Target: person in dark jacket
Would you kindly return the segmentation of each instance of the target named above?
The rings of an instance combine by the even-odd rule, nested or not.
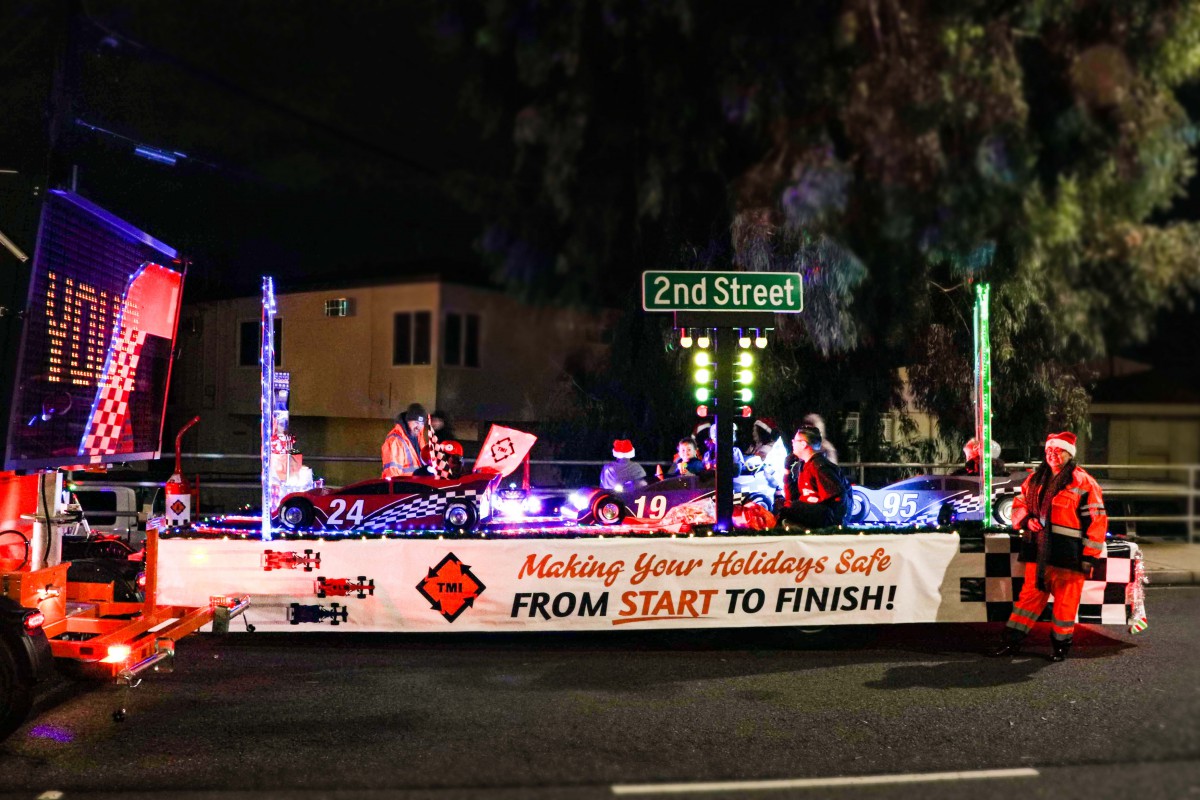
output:
[[[1100,487],[1093,477],[1075,464],[1076,438],[1071,432],[1051,433],[1045,444],[1045,460],[1025,481],[1013,505],[1012,524],[1021,536],[1020,560],[1025,563],[1023,587],[1007,623],[1002,644],[989,654],[996,656],[1014,655],[1053,595],[1053,610],[1051,629],[1052,661],[1062,662],[1068,654],[1084,582],[1104,555],[1107,518]]]
[[[822,528],[840,525],[844,518],[848,501],[846,483],[838,467],[828,460],[821,451],[822,441],[819,431],[814,426],[801,426],[792,438],[792,452],[795,457],[785,483],[783,504],[777,514],[781,519],[811,528]]]

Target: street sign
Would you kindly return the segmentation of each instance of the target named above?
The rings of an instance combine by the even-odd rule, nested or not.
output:
[[[681,311],[798,313],[803,310],[801,274],[797,273],[769,272],[719,272],[678,270],[674,271],[643,271],[643,308],[647,311]]]

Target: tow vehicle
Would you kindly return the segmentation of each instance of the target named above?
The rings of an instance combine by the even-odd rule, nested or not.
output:
[[[192,605],[158,602],[159,537],[153,526],[147,532],[144,554],[109,536],[91,535],[63,486],[64,469],[104,470],[106,465],[159,458],[165,408],[185,267],[175,250],[72,192],[51,190],[45,199],[24,313],[1,324],[0,382],[9,410],[0,424],[5,446],[0,483],[0,730],[1,739],[24,724],[39,685],[51,677],[55,662],[71,671],[135,686],[146,671],[168,668],[179,640],[209,624],[222,632],[250,603],[245,595],[222,594]],[[124,719],[124,709],[115,710],[114,720]]]

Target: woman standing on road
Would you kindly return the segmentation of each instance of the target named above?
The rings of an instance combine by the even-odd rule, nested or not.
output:
[[[1052,661],[1062,662],[1068,654],[1083,586],[1104,553],[1107,519],[1100,488],[1094,478],[1075,464],[1076,436],[1068,432],[1050,434],[1045,445],[1045,460],[1026,480],[1013,506],[1012,524],[1021,534],[1020,560],[1026,564],[1022,590],[1007,624],[1002,645],[989,654],[996,656],[1016,655],[1020,644],[1041,614],[1051,595],[1054,599],[1052,626]]]

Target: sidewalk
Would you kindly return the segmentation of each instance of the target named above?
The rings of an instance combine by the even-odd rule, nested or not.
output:
[[[1166,541],[1150,539],[1135,540],[1142,551],[1146,573],[1151,586],[1176,585],[1200,585],[1200,543],[1194,544],[1178,541]]]

